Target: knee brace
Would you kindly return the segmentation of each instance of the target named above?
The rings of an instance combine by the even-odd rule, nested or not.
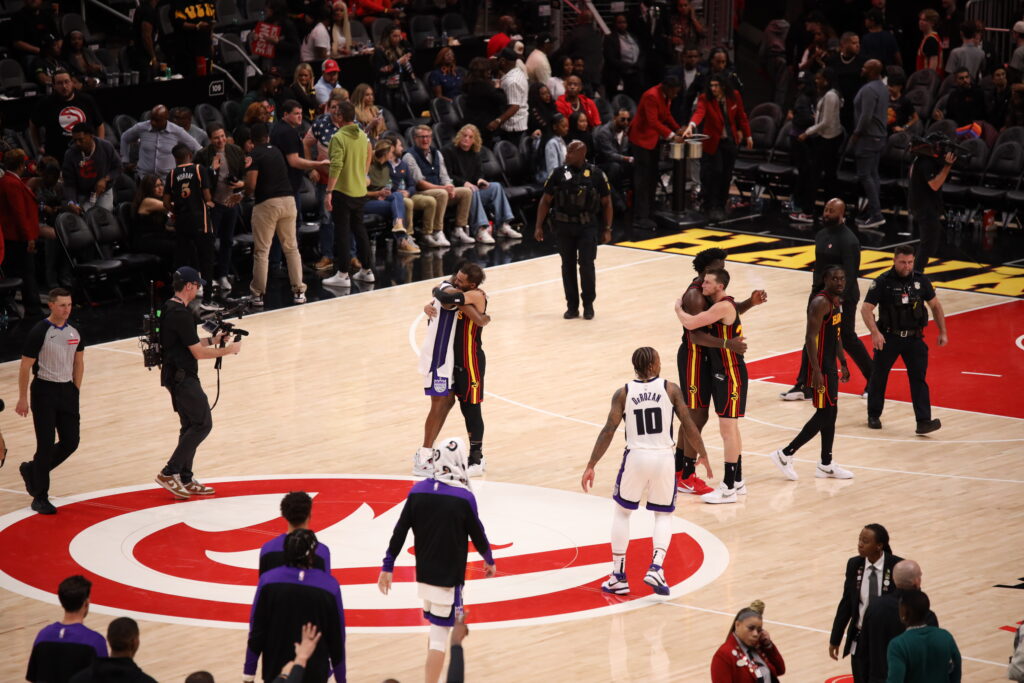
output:
[[[432,623],[429,628],[428,643],[428,649],[435,650],[442,652],[446,652],[451,627],[441,626]]]

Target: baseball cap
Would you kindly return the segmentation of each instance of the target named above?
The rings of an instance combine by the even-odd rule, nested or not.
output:
[[[186,266],[182,266],[176,270],[174,274],[177,279],[184,283],[194,283],[203,286],[207,284],[205,280],[201,278],[200,273],[194,268]]]
[[[322,68],[323,73],[336,72],[340,72],[340,68],[336,60],[330,59],[323,61]]]
[[[1024,20],[1018,21],[1014,24],[1013,28],[1013,32],[1024,35]]]

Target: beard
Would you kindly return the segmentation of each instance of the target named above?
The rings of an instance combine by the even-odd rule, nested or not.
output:
[[[840,219],[833,217],[826,217],[822,219],[822,225],[826,227],[836,227],[841,224]]]

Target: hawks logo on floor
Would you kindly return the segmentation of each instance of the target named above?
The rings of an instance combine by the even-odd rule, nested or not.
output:
[[[54,517],[19,511],[0,518],[0,547],[20,549],[0,556],[0,586],[23,595],[56,603],[55,588],[64,577],[81,572],[93,581],[92,606],[97,612],[138,615],[155,620],[191,625],[246,628],[255,587],[260,545],[285,530],[278,508],[281,497],[290,490],[305,490],[314,497],[313,525],[320,539],[332,549],[333,573],[342,586],[348,629],[356,631],[405,631],[424,624],[414,581],[414,547],[406,547],[396,565],[393,593],[385,600],[376,587],[381,560],[412,480],[398,477],[336,475],[291,477],[248,477],[217,481],[217,496],[205,500],[169,502],[165,492],[150,486],[101,491],[68,499]],[[480,555],[471,552],[465,594],[474,627],[497,627],[571,620],[653,605],[651,590],[640,581],[652,551],[651,537],[632,537],[626,573],[637,578],[632,596],[608,596],[599,590],[610,563],[609,528],[613,502],[607,498],[509,483],[474,482],[474,489],[499,572],[497,577],[484,579]],[[698,589],[716,579],[728,564],[728,553],[721,541],[703,529],[675,516],[672,543],[664,567],[673,598]],[[634,519],[636,532],[652,527]]]

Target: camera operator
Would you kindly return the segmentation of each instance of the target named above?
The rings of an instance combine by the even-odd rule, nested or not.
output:
[[[930,258],[936,252],[941,235],[941,217],[943,206],[941,187],[945,182],[957,158],[953,152],[948,151],[942,156],[942,147],[935,141],[929,141],[925,145],[915,148],[916,156],[911,166],[909,182],[908,204],[909,212],[917,220],[920,240],[915,259],[922,271],[927,267]]]
[[[172,407],[179,416],[181,428],[178,444],[166,465],[156,478],[156,482],[180,499],[187,499],[194,495],[211,495],[215,489],[201,484],[193,478],[192,466],[196,450],[212,429],[212,416],[207,397],[201,385],[198,374],[198,360],[216,358],[240,352],[241,341],[231,342],[224,333],[200,340],[197,333],[196,321],[189,306],[201,292],[206,283],[195,269],[181,266],[173,275],[174,296],[166,303],[162,311],[161,340],[163,355],[161,383],[171,393]]]

